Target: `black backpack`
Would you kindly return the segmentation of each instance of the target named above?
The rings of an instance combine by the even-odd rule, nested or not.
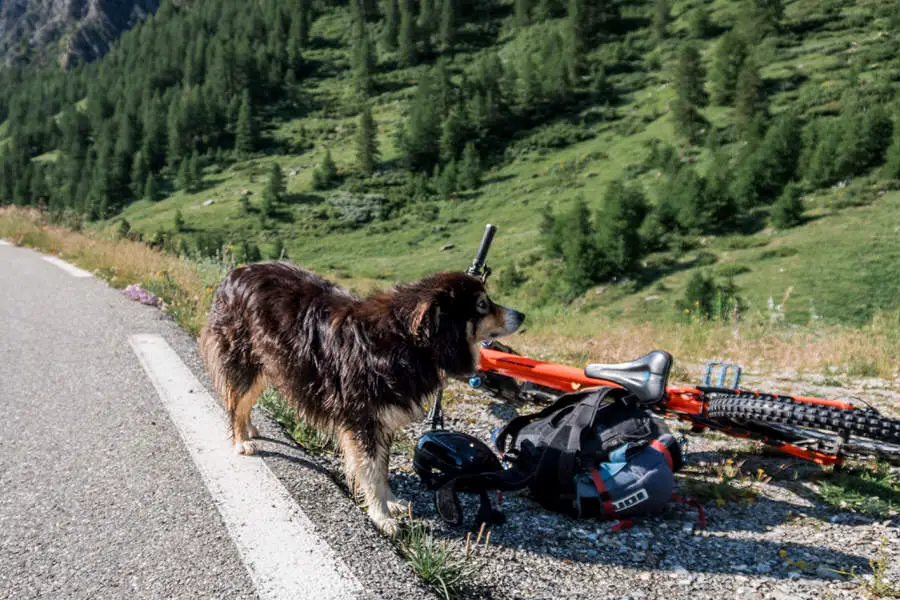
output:
[[[674,472],[682,467],[681,449],[662,421],[652,417],[626,389],[599,386],[563,395],[553,404],[536,413],[516,417],[495,434],[495,447],[510,466],[451,478],[436,489],[435,504],[438,512],[447,522],[458,524],[463,518],[456,491],[478,492],[481,497],[481,507],[475,521],[503,522],[503,515],[491,507],[486,490],[513,491],[528,488],[535,499],[545,508],[577,517],[625,518],[657,512],[673,498]]]
[[[520,478],[540,504],[548,509],[576,516],[621,516],[650,512],[650,507],[658,508],[671,498],[675,472],[682,464],[680,448],[663,423],[638,406],[633,396],[622,388],[600,387],[567,394],[540,412],[515,418],[497,433],[495,443],[498,450],[512,465],[511,471],[527,475]],[[595,502],[586,502],[583,481],[588,481]],[[628,505],[628,498],[640,500],[636,505]],[[609,478],[605,484],[601,473]]]

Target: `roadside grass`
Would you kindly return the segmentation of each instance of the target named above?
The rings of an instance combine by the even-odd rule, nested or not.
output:
[[[205,322],[215,287],[226,273],[226,267],[214,261],[195,261],[187,260],[152,249],[141,243],[124,239],[117,239],[92,232],[76,232],[48,224],[38,211],[6,207],[0,209],[0,238],[5,238],[17,245],[26,246],[59,256],[100,277],[116,288],[123,288],[132,283],[140,283],[147,289],[160,297],[166,305],[164,309],[183,327],[196,337]]]
[[[865,574],[857,573],[855,567],[849,570],[837,570],[839,574],[853,578],[866,593],[869,598],[900,598],[900,581],[890,579],[889,572],[892,562],[887,553],[888,539],[883,536],[880,541],[880,548],[877,556],[869,559],[871,573]]]
[[[414,572],[440,596],[446,600],[450,600],[460,597],[471,585],[478,568],[471,550],[471,545],[467,543],[464,548],[458,541],[443,539],[435,536],[431,526],[416,521],[403,526],[394,541],[396,546]],[[481,532],[475,546],[480,542]]]
[[[876,463],[869,465],[852,467],[830,473],[817,482],[817,494],[827,504],[837,509],[859,513],[876,518],[885,518],[900,512],[900,474],[894,473],[886,466]]]
[[[688,477],[683,477],[682,482],[691,498],[703,503],[713,503],[720,507],[730,503],[752,504],[758,496],[758,492],[754,487],[754,483],[769,481],[766,475],[760,468],[752,475],[743,472],[744,461],[738,461],[729,458],[698,467],[691,467],[685,470]]]
[[[266,410],[308,454],[315,456],[333,452],[335,448],[334,442],[330,436],[307,424],[298,418],[295,410],[289,406],[286,400],[272,388],[268,388],[261,396],[259,402],[260,407]]]

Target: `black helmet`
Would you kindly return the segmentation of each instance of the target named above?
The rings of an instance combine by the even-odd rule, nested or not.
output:
[[[502,467],[497,455],[482,441],[465,433],[441,430],[433,430],[425,433],[419,438],[413,459],[414,470],[429,490],[435,490],[443,486],[448,482],[457,478],[501,471]],[[466,487],[462,485],[458,489],[465,491]]]
[[[485,488],[485,479],[479,476],[502,472],[503,468],[498,457],[486,444],[474,437],[465,433],[440,430],[432,430],[422,435],[417,444],[413,459],[414,470],[428,489],[433,491],[436,510],[445,521],[454,525],[461,524],[463,517],[462,507],[455,492],[460,491],[475,492],[479,494],[481,503],[476,520],[476,526],[482,522],[503,523],[503,514],[492,507]]]

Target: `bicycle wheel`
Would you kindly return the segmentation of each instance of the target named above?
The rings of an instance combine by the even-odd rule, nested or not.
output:
[[[782,425],[768,424],[767,429],[770,436],[796,446],[825,453],[831,453],[839,446],[841,455],[858,458],[876,457],[894,464],[900,464],[900,444],[872,440],[858,437],[842,438],[840,434],[789,425]]]
[[[831,448],[840,447],[843,453],[861,456],[877,455],[895,459],[900,458],[900,421],[883,417],[873,410],[843,408],[797,401],[790,397],[748,393],[714,394],[708,405],[708,418],[770,424],[790,435],[792,439],[783,440],[793,442],[799,439],[806,439]]]

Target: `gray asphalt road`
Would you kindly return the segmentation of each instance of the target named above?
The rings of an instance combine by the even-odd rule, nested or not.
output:
[[[155,598],[188,597],[250,598],[258,596],[238,551],[175,428],[127,341],[135,333],[162,335],[197,377],[208,386],[197,359],[195,342],[159,311],[130,301],[97,279],[76,279],[29,250],[0,245],[0,405],[6,413],[0,421],[0,598]],[[272,439],[261,447],[266,462],[314,523],[319,536],[329,543],[365,588],[367,598],[417,598],[429,595],[328,474],[314,469],[272,422],[257,416],[262,432]]]

